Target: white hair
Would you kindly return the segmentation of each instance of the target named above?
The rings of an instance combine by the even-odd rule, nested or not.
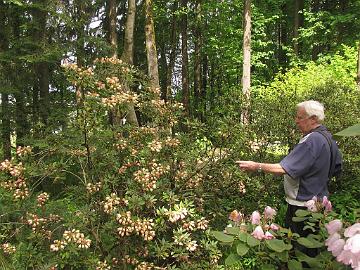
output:
[[[304,109],[306,113],[309,117],[314,116],[318,119],[319,123],[323,121],[325,117],[324,112],[324,108],[323,104],[317,101],[312,100],[308,100],[297,104],[296,107],[297,109],[302,108]]]

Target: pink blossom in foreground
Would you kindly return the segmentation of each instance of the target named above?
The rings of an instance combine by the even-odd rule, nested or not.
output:
[[[271,206],[266,206],[264,211],[264,215],[266,219],[272,219],[276,214],[276,210],[270,207]]]
[[[351,265],[354,270],[360,266],[360,253],[355,253],[355,254],[348,250],[343,250],[339,256],[337,256],[337,261],[340,262],[341,262],[346,265]]]
[[[333,234],[332,234],[329,238],[325,240],[325,245],[327,246],[331,246],[333,243],[341,238],[340,234],[336,233],[335,233]]]
[[[264,232],[261,226],[257,226],[253,232],[250,234],[255,238],[261,240],[265,237],[265,236]]]
[[[331,235],[341,230],[343,225],[341,221],[338,219],[334,220],[333,220],[327,224],[325,226],[329,235]]]
[[[346,237],[351,237],[358,233],[360,233],[360,223],[356,223],[354,224],[346,229],[345,228],[344,235]]]
[[[360,234],[357,234],[347,239],[346,244],[344,247],[344,250],[348,250],[352,252],[353,253],[359,253],[360,251]],[[359,259],[360,261],[360,258]]]
[[[342,251],[345,244],[345,240],[343,239],[339,239],[332,242],[331,243],[328,247],[328,251],[331,251],[334,257],[339,256]]]
[[[251,223],[254,225],[259,225],[260,223],[260,221],[261,217],[259,212],[258,211],[254,211],[251,216]]]

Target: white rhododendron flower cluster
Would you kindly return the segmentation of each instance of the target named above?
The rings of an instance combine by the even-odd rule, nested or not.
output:
[[[60,240],[54,240],[53,244],[50,245],[50,250],[54,252],[62,250],[69,244],[74,243],[78,248],[83,249],[87,249],[89,248],[91,244],[91,240],[87,238],[85,238],[85,235],[78,230],[73,229],[71,230],[66,230],[63,234],[63,238]]]
[[[152,219],[138,219],[134,221],[132,218],[131,212],[127,211],[126,213],[117,214],[116,218],[121,227],[117,228],[118,235],[122,237],[131,235],[132,233],[136,233],[136,234],[141,236],[145,241],[149,241],[153,239],[155,236],[154,223]]]
[[[12,254],[16,252],[16,250],[15,246],[14,246],[9,243],[5,243],[0,246],[0,247],[6,255],[7,254]]]
[[[27,155],[31,153],[32,151],[32,147],[30,146],[18,146],[16,150],[16,152],[17,156],[22,157]]]

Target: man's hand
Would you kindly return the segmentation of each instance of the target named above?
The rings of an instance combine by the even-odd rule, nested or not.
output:
[[[252,161],[243,161],[239,160],[239,161],[234,162],[237,163],[240,169],[241,170],[245,171],[249,171],[254,172],[259,170],[260,168],[260,164],[256,162]]]

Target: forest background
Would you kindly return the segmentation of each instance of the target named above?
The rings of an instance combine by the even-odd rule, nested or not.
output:
[[[246,214],[269,205],[278,210],[277,223],[283,225],[285,206],[281,179],[275,176],[256,174],[251,175],[240,172],[233,161],[240,159],[249,159],[261,162],[278,162],[296,143],[300,136],[294,124],[294,106],[303,100],[314,99],[324,103],[326,110],[326,126],[334,133],[359,122],[360,100],[360,0],[261,0],[127,1],[107,0],[39,1],[1,0],[0,7],[1,143],[3,160],[0,193],[0,268],[5,269],[191,269],[221,269],[229,249],[218,244],[208,229],[221,230],[227,224],[229,213],[236,208]],[[335,211],[341,219],[351,224],[359,220],[360,195],[359,140],[343,137],[337,140],[344,157],[344,172],[341,180],[331,182],[331,199]],[[265,269],[256,253],[237,260],[239,269]]]

